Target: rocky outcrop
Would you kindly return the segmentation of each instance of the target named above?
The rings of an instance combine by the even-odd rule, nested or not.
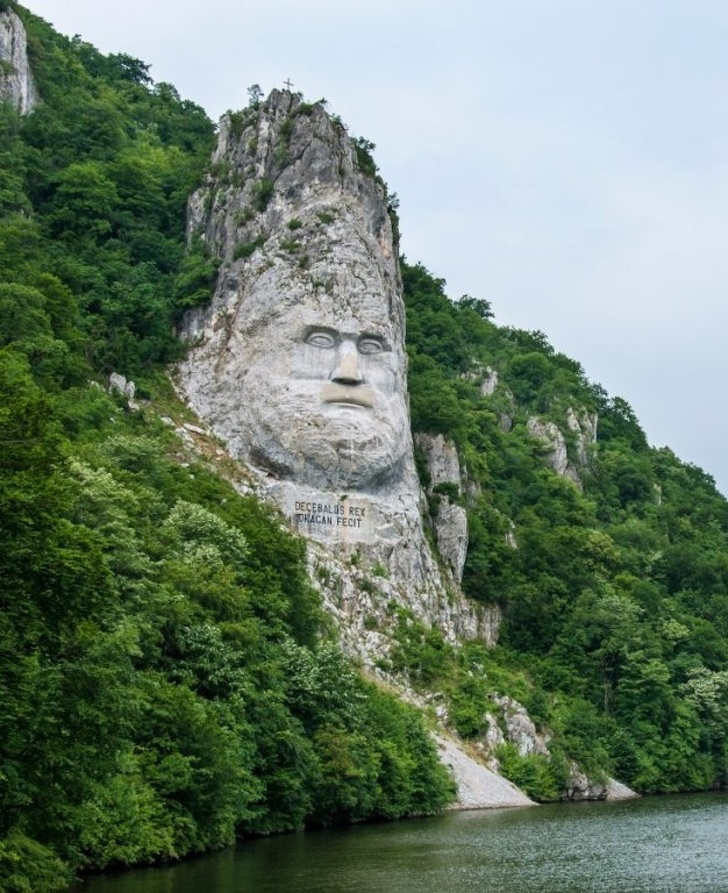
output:
[[[175,377],[178,391],[235,458],[245,463],[257,478],[259,494],[278,505],[291,527],[310,540],[311,569],[332,615],[339,621],[345,646],[370,666],[387,646],[392,604],[403,607],[428,626],[437,625],[449,642],[475,637],[494,642],[498,613],[466,601],[457,584],[468,539],[461,531],[458,542],[442,543],[454,575],[441,571],[424,536],[422,516],[426,504],[418,483],[408,416],[404,319],[397,246],[384,186],[362,148],[320,104],[309,105],[288,91],[275,91],[261,106],[224,117],[208,178],[189,202],[188,229],[190,241],[200,240],[222,263],[212,303],[187,313],[179,333],[191,346]],[[452,531],[459,519],[451,517],[446,522]]]
[[[466,509],[459,503],[464,490],[459,460],[455,445],[440,434],[436,435],[417,433],[416,442],[424,457],[429,477],[428,491],[432,520],[438,548],[457,581],[461,582],[468,546],[468,530]]]
[[[534,754],[550,757],[549,736],[539,731],[523,705],[511,697],[492,694],[490,699],[499,709],[500,718],[490,712],[486,714],[487,731],[482,740],[482,748],[489,767],[496,772],[501,768],[495,754],[499,746],[505,743],[514,745],[522,757]],[[631,788],[611,778],[599,779],[590,778],[575,762],[569,765],[570,775],[566,788],[561,793],[561,799],[570,801],[617,800],[634,798],[638,796]]]
[[[25,28],[17,14],[9,9],[0,12],[0,101],[9,102],[20,114],[25,115],[31,112],[37,103],[37,93],[27,54],[27,38]]]
[[[109,379],[108,391],[112,394],[118,394],[126,398],[130,401],[134,400],[136,392],[136,386],[134,382],[126,379],[127,377],[115,372],[110,374]]]
[[[566,437],[557,424],[552,421],[545,421],[535,417],[528,418],[527,429],[531,435],[542,443],[546,451],[545,458],[548,465],[558,474],[570,480],[581,488],[583,471],[588,467],[590,448],[596,441],[597,431],[597,417],[584,411],[579,415],[571,408],[567,408],[566,423],[573,446],[569,451]]]
[[[490,367],[485,368],[485,376],[482,381],[480,387],[481,396],[487,397],[494,394],[499,384],[499,379],[498,372]]]
[[[546,451],[545,456],[547,464],[559,475],[568,478],[578,485],[581,480],[570,465],[565,437],[559,427],[553,421],[545,421],[535,417],[530,417],[527,422],[527,430],[533,437],[542,443]]]
[[[571,774],[567,788],[563,796],[563,800],[574,801],[622,800],[638,798],[638,794],[627,786],[609,777],[600,781],[589,779],[576,763],[570,765]]]
[[[500,428],[505,433],[509,433],[513,427],[515,408],[515,400],[511,391],[501,385],[498,371],[490,366],[484,367],[480,364],[476,364],[473,370],[465,375],[468,379],[478,384],[481,396],[485,398],[496,397],[495,409],[498,415]]]
[[[598,418],[596,414],[590,414],[584,410],[578,415],[570,406],[567,410],[566,422],[575,439],[575,463],[578,469],[585,469],[588,465],[590,457],[590,450],[597,441],[597,434]]]
[[[437,494],[437,502],[434,509],[434,516],[433,520],[438,550],[447,563],[456,581],[461,583],[468,547],[468,533],[467,514],[465,508],[452,500],[448,494]]]
[[[446,589],[438,568],[428,549],[419,554],[410,546],[387,553],[380,548],[352,548],[346,557],[338,556],[328,545],[311,540],[308,550],[310,573],[322,596],[325,610],[336,622],[344,649],[368,668],[374,669],[389,655],[398,621],[397,608],[404,608],[422,623],[438,628],[450,644],[476,638],[491,646],[496,644],[502,614],[497,606],[481,606],[475,611],[455,589]],[[443,589],[430,584],[439,579]]]
[[[514,745],[522,757],[531,754],[548,755],[547,739],[537,732],[535,725],[523,705],[511,697],[494,695],[493,700],[502,711],[505,740]]]
[[[434,489],[438,484],[454,484],[459,492],[461,488],[461,472],[459,459],[455,445],[441,434],[433,435],[425,433],[418,433],[415,438],[418,446],[422,451],[425,459],[430,480],[430,489]]]

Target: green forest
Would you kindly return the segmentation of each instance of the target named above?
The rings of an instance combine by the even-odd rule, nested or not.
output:
[[[235,467],[219,468],[181,442],[169,420],[195,422],[176,398],[164,370],[183,354],[173,331],[182,311],[210,297],[218,268],[213,258],[185,250],[185,200],[205,174],[216,132],[204,111],[149,75],[149,65],[123,54],[104,55],[80,38],[69,39],[11,0],[0,0],[0,8],[18,11],[28,31],[29,54],[41,101],[27,118],[0,102],[0,888],[17,893],[61,891],[80,873],[171,860],[225,846],[248,836],[437,812],[455,796],[427,729],[428,718],[369,680],[342,653],[306,570],[305,543],[285,532],[273,511],[234,490]],[[551,756],[522,757],[506,744],[498,754],[504,772],[538,800],[558,799],[573,760],[596,778],[614,776],[643,793],[703,789],[725,785],[728,766],[728,507],[709,475],[665,450],[652,448],[627,402],[589,381],[578,363],[554,351],[544,334],[498,326],[484,298],[449,299],[442,280],[404,259],[412,428],[453,439],[472,487],[430,495],[433,514],[439,499],[461,500],[468,511],[470,540],[462,587],[471,598],[501,607],[504,619],[497,648],[472,643],[456,648],[402,614],[388,668],[423,690],[443,692],[452,726],[465,740],[479,737],[495,692],[516,697],[552,736]],[[561,428],[581,483],[558,476],[548,465],[545,446],[527,430],[533,416]],[[598,439],[583,458],[567,422],[568,411],[598,416]],[[112,371],[137,381],[136,409],[107,386]],[[376,176],[367,141],[357,141],[361,164]],[[499,384],[486,395],[480,383],[495,370]]]
[[[424,686],[448,693],[451,718],[463,738],[484,733],[482,705],[494,690],[506,691],[526,705],[532,718],[554,735],[551,760],[535,755],[524,759],[507,747],[501,755],[503,771],[537,799],[552,799],[562,790],[569,761],[575,760],[595,778],[606,773],[645,793],[706,789],[725,785],[728,775],[728,504],[706,472],[677,458],[668,448],[652,449],[629,404],[588,380],[577,362],[553,350],[544,333],[495,326],[489,302],[467,296],[453,303],[444,294],[444,284],[420,265],[402,264],[408,311],[412,427],[453,437],[469,476],[468,496],[449,495],[467,503],[470,537],[462,587],[471,598],[502,607],[504,619],[497,648],[490,652],[472,643],[455,653],[434,633],[401,628],[402,666],[416,667]],[[545,460],[549,448],[528,433],[529,417],[555,422],[563,433],[570,460],[580,468],[581,487],[554,472]],[[570,410],[598,416],[598,438],[582,457],[566,419]],[[498,386],[486,397],[479,386],[488,367],[499,371]]]

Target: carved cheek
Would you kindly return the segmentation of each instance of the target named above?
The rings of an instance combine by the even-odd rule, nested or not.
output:
[[[387,396],[391,396],[397,389],[398,379],[397,375],[390,361],[384,358],[379,358],[376,360],[371,360],[365,364],[366,368],[364,378],[371,385],[379,390]]]

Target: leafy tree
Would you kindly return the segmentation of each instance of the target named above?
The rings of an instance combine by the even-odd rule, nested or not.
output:
[[[123,54],[106,56],[79,39],[67,40],[19,6],[27,27],[31,60],[43,100],[27,119],[0,107],[0,700],[0,887],[39,893],[62,888],[72,872],[172,859],[226,845],[239,836],[438,811],[454,793],[419,714],[364,679],[330,640],[317,592],[308,579],[304,542],[287,534],[274,513],[189,456],[159,416],[181,412],[160,370],[181,352],[172,328],[180,313],[209,299],[218,270],[201,243],[184,247],[185,205],[209,158],[215,129],[204,113],[169,84],[152,83],[147,64]],[[437,691],[454,726],[466,737],[482,736],[497,692],[519,699],[551,734],[552,758],[522,758],[509,747],[500,754],[506,770],[540,798],[559,797],[574,759],[597,778],[612,772],[644,792],[706,788],[727,780],[728,506],[708,474],[663,449],[651,449],[630,405],[587,380],[580,365],[554,350],[544,333],[495,326],[489,301],[468,297],[451,303],[442,280],[403,259],[413,428],[453,438],[467,479],[460,498],[468,512],[470,539],[463,584],[468,595],[499,606],[504,616],[498,648],[466,643],[455,649],[437,632],[395,611],[396,641],[387,666],[423,690]],[[535,415],[560,427],[579,483],[557,476],[527,425]],[[139,377],[141,406],[134,411],[99,385],[111,370]],[[598,439],[584,462],[568,412],[598,414]],[[366,139],[355,145],[360,165],[378,177]]]

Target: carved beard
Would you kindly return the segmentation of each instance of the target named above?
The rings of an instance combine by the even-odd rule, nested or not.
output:
[[[380,488],[398,474],[408,447],[408,419],[403,398],[398,393],[389,397],[376,393],[373,407],[321,403],[321,382],[307,383],[286,380],[276,389],[270,389],[270,380],[262,388],[258,382],[246,388],[246,411],[241,433],[250,460],[280,479],[292,479],[321,488],[363,490]],[[270,399],[275,392],[278,399]]]

